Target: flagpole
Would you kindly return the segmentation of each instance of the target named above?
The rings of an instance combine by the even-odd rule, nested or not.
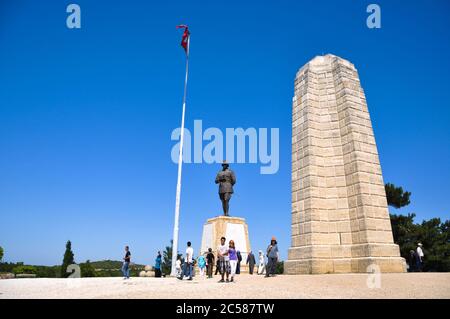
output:
[[[175,214],[174,221],[173,238],[172,255],[172,259],[171,276],[176,276],[176,263],[178,252],[179,219],[180,201],[181,191],[181,183],[182,165],[183,155],[184,133],[185,112],[186,106],[186,98],[188,77],[189,63],[189,53],[190,35],[187,40],[186,60],[185,77],[184,90],[182,112],[181,128],[180,139],[180,144],[178,163],[178,172],[176,192]]]

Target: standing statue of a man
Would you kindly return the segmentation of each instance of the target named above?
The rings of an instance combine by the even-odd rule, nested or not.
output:
[[[233,186],[236,182],[236,178],[234,172],[229,169],[229,165],[225,160],[222,165],[222,171],[219,171],[214,182],[219,185],[219,195],[222,202],[223,212],[224,212],[224,216],[228,216],[229,206],[229,201],[233,192]]]

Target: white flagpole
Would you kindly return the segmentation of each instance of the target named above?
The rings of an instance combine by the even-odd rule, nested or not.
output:
[[[184,133],[185,112],[186,104],[186,95],[188,78],[189,56],[189,52],[190,36],[189,34],[187,43],[186,66],[183,101],[182,112],[181,130],[180,137],[180,144],[178,163],[178,172],[176,193],[175,214],[174,221],[173,238],[172,255],[172,259],[171,276],[176,276],[176,263],[178,252],[178,245],[179,223],[180,197],[181,195],[181,183],[182,165],[183,155]]]

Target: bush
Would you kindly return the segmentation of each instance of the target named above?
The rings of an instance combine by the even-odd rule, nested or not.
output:
[[[92,264],[91,264],[89,260],[87,260],[86,263],[84,263],[80,264],[81,276],[82,277],[96,277],[96,271]]]
[[[37,273],[37,269],[33,266],[27,266],[21,265],[23,266],[18,266],[13,269],[13,272],[15,275],[20,274],[35,274]]]
[[[282,261],[278,261],[276,266],[275,273],[278,274],[283,274],[284,272],[284,262]]]
[[[40,278],[56,278],[60,277],[61,270],[59,269],[62,267],[58,266],[35,266],[37,271],[36,275]]]

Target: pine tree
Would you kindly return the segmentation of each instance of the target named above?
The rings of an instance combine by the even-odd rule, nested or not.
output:
[[[1,263],[4,253],[4,251],[2,247],[0,247],[0,261]]]
[[[387,200],[388,205],[389,205],[398,209],[399,208],[406,206],[410,204],[410,197],[411,193],[406,191],[403,191],[402,187],[396,187],[394,184],[388,183],[386,184],[385,185],[385,189]]]
[[[66,244],[66,249],[64,254],[63,261],[61,268],[61,276],[62,278],[66,278],[71,274],[66,272],[68,266],[75,263],[74,259],[74,255],[71,248],[71,243],[69,239]]]
[[[410,256],[410,250],[415,251],[419,242],[423,243],[423,249],[425,254],[424,261],[424,271],[431,271],[446,272],[450,271],[450,221],[441,222],[440,218],[433,218],[429,220],[423,220],[422,223],[414,223],[415,214],[408,214],[407,216],[391,214],[391,219],[394,241],[400,248],[401,256],[405,258],[408,263]]]

